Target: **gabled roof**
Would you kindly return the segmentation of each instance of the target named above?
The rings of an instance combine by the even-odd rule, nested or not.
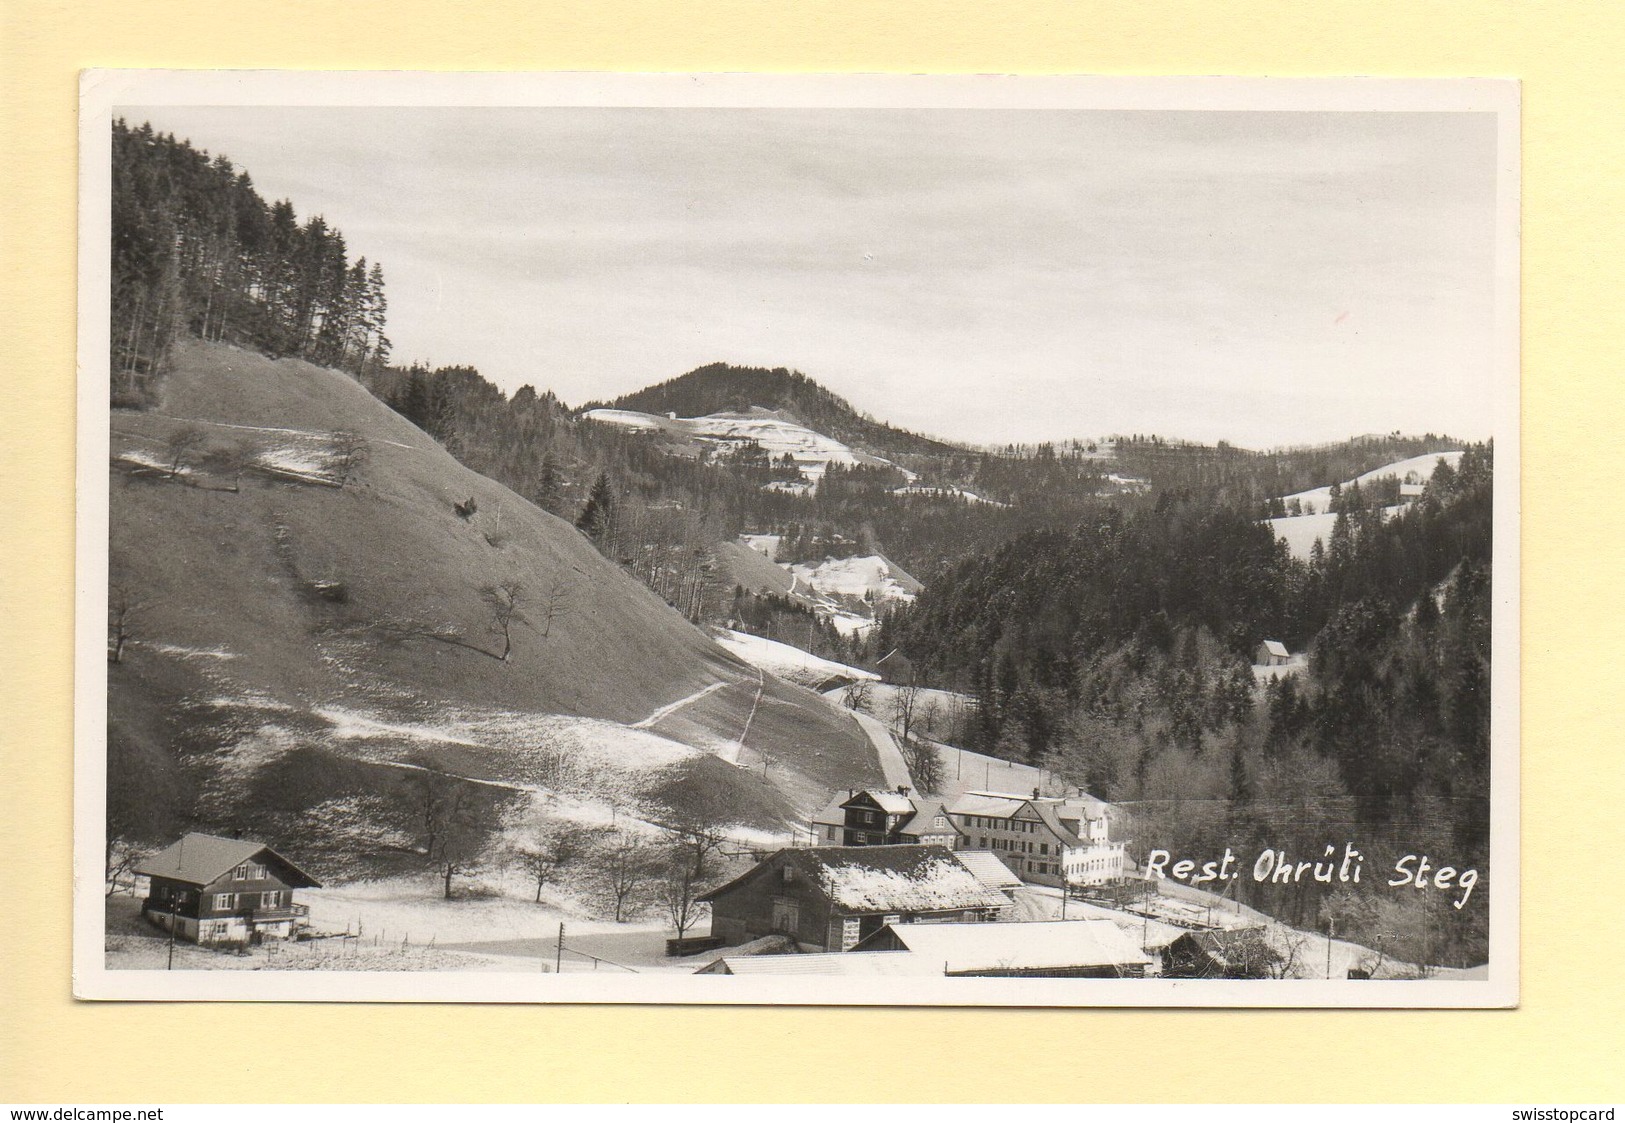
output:
[[[1280,641],[1274,640],[1263,640],[1263,646],[1270,655],[1285,658],[1290,657],[1290,653],[1287,649]]]
[[[977,792],[966,792],[948,806],[949,813],[957,815],[969,814],[993,817],[1008,818],[1029,802],[1027,798],[1001,794]]]
[[[1043,823],[1065,846],[1072,847],[1082,845],[1082,840],[1079,835],[1062,823],[1060,818],[1061,810],[1059,806],[1053,803],[1035,802],[1033,805]]]
[[[906,949],[928,963],[945,964],[948,974],[982,971],[1117,967],[1143,967],[1151,961],[1113,921],[1102,919],[1016,923],[946,923],[889,925],[889,930]]]
[[[232,839],[192,832],[162,851],[140,862],[135,869],[136,874],[159,877],[199,886],[208,885],[241,864],[254,859],[277,868],[280,880],[296,888],[319,887],[320,883],[263,843],[252,840]]]
[[[813,817],[811,822],[818,825],[830,825],[845,826],[845,820],[844,805],[850,797],[842,795],[833,796],[828,804]]]
[[[827,897],[836,908],[851,913],[925,912],[1006,907],[1005,897],[984,887],[951,850],[939,845],[901,844],[877,846],[792,848],[779,851],[734,880],[701,896],[699,900],[714,900],[769,868],[791,867]]]
[[[987,850],[957,850],[954,856],[971,871],[983,885],[990,889],[1001,892],[1022,887],[1024,883],[996,854]]]
[[[888,814],[911,815],[915,813],[915,804],[910,798],[895,791],[866,789],[857,793],[844,802],[842,806],[847,806],[865,797]]]
[[[899,833],[911,837],[916,837],[928,834],[951,832],[956,835],[963,834],[946,815],[945,805],[940,801],[925,802],[916,800],[917,813],[911,820],[899,827]],[[947,825],[943,827],[935,827],[935,818],[940,815],[944,816]]]

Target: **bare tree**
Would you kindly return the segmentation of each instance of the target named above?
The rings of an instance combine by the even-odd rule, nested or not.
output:
[[[1280,925],[1276,930],[1279,958],[1271,961],[1267,955],[1258,956],[1263,962],[1259,964],[1264,970],[1256,977],[1271,977],[1277,979],[1299,978],[1309,968],[1308,937],[1304,933]],[[1269,946],[1260,940],[1261,946]]]
[[[872,683],[866,679],[860,679],[851,683],[843,690],[841,698],[842,704],[845,708],[856,711],[867,711],[870,705],[872,696]]]
[[[433,772],[424,771],[414,775],[411,781],[416,787],[416,803],[424,852],[430,865],[442,879],[444,899],[451,899],[453,877],[473,871],[484,841],[476,819],[475,808],[466,784]]]
[[[151,606],[149,602],[137,598],[131,591],[128,585],[122,582],[116,582],[109,587],[108,615],[110,632],[108,654],[109,662],[116,664],[121,663],[124,649],[132,637],[132,627],[135,620]]]
[[[481,589],[481,596],[491,612],[490,631],[502,639],[502,650],[496,657],[505,662],[510,661],[512,652],[512,627],[515,621],[526,622],[522,609],[525,598],[524,584],[516,580],[506,580]]]
[[[127,881],[134,893],[134,867],[146,854],[145,849],[127,839],[113,837],[110,832],[106,840],[105,858],[106,877],[105,896],[112,896],[120,887],[121,882]]]
[[[668,856],[662,885],[664,904],[678,939],[682,939],[687,931],[698,923],[708,909],[708,904],[697,900],[703,888],[690,863],[688,852],[681,847],[674,847]]]
[[[686,855],[693,879],[705,877],[707,857],[720,851],[728,839],[730,830],[740,824],[744,817],[733,788],[721,785],[686,786],[680,797],[681,806],[662,824],[674,837],[673,850]]]
[[[544,639],[548,638],[555,621],[568,615],[569,587],[563,576],[555,576],[550,583],[541,605],[541,621],[540,636]]]
[[[369,441],[357,431],[345,429],[332,433],[331,462],[338,486],[342,488],[357,477],[370,459],[372,449]]]
[[[921,688],[914,683],[895,688],[889,703],[889,709],[892,726],[900,732],[905,743],[909,740],[920,704]]]
[[[535,903],[541,903],[543,889],[566,867],[578,860],[585,850],[583,831],[572,826],[553,824],[534,833],[531,839],[514,850],[516,862],[535,880]]]
[[[923,738],[903,739],[900,745],[905,764],[916,787],[923,793],[934,793],[939,790],[945,775],[945,769],[940,752],[935,744]]]
[[[635,892],[660,873],[660,849],[644,838],[622,830],[612,830],[597,850],[598,863],[596,872],[604,898],[612,904],[615,923],[625,923]]]
[[[177,478],[184,472],[196,464],[202,456],[208,444],[207,435],[201,427],[193,424],[183,424],[170,433],[164,444],[164,459],[168,478]]]

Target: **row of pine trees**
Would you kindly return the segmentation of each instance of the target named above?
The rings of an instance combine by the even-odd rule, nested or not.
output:
[[[266,203],[247,174],[222,155],[211,156],[186,141],[118,119],[112,130],[111,379],[113,405],[138,408],[149,404],[176,341],[189,335],[358,372],[387,363],[391,347],[385,331],[387,305],[382,268],[361,258],[349,260],[343,235],[318,215],[300,222],[290,201]]]

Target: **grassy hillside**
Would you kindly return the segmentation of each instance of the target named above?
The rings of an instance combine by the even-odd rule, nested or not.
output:
[[[412,849],[396,792],[413,764],[479,780],[491,803],[546,794],[633,808],[656,804],[693,772],[747,790],[752,818],[764,825],[800,811],[784,792],[861,782],[876,766],[865,736],[815,696],[775,684],[772,693],[792,726],[780,764],[785,785],[712,758],[718,741],[738,736],[757,701],[759,678],[598,552],[574,528],[467,468],[344,374],[217,345],[180,345],[156,409],[112,414],[111,527],[112,633],[122,604],[128,641],[109,673],[110,790],[115,831],[158,839],[183,825],[294,832],[360,815],[380,849]],[[704,726],[668,719],[659,731],[625,729],[697,694],[706,701]]]

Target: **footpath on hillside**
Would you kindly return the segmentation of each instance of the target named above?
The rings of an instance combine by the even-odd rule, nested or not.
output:
[[[903,754],[889,728],[879,720],[862,712],[847,710],[868,736],[875,747],[887,785],[891,788],[908,787],[912,789],[914,785]]]

